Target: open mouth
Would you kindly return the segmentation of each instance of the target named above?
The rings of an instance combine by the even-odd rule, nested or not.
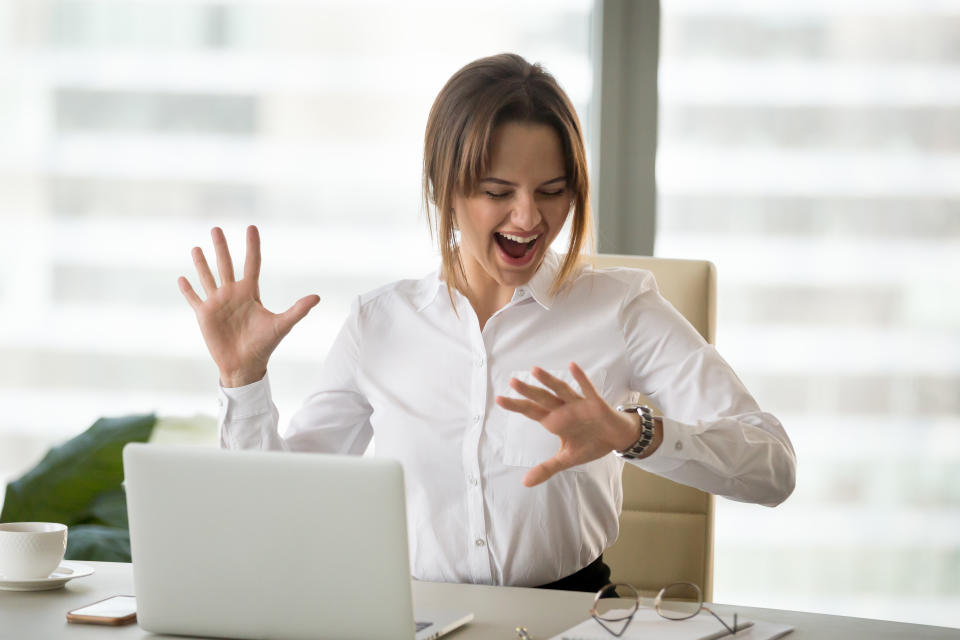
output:
[[[513,263],[525,263],[526,259],[532,256],[534,248],[537,246],[540,235],[530,236],[525,238],[509,234],[504,234],[499,232],[495,232],[494,237],[503,254]]]

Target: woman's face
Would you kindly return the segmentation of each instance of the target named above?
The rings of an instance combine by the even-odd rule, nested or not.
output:
[[[525,122],[507,122],[495,128],[490,154],[490,170],[480,179],[476,193],[455,196],[453,209],[460,232],[460,253],[470,288],[476,290],[497,285],[511,289],[529,282],[541,263],[546,251],[564,224],[571,205],[561,141],[556,131],[548,125]]]

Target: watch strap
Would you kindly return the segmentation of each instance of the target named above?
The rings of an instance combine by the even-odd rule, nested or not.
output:
[[[641,428],[640,437],[630,446],[622,450],[616,450],[615,454],[620,457],[626,459],[634,459],[640,457],[653,440],[654,434],[654,419],[652,411],[648,406],[634,403],[628,403],[616,407],[616,411],[627,413],[636,413],[640,416]]]

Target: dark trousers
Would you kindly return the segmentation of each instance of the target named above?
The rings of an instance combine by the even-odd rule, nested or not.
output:
[[[611,572],[610,568],[603,562],[602,554],[597,559],[582,569],[557,581],[538,587],[545,589],[576,591],[583,591],[595,593],[608,584]]]

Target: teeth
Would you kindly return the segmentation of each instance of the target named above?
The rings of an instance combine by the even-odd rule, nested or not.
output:
[[[529,243],[535,240],[539,237],[539,234],[534,236],[524,237],[517,236],[505,233],[498,232],[498,234],[512,241],[519,243]]]

